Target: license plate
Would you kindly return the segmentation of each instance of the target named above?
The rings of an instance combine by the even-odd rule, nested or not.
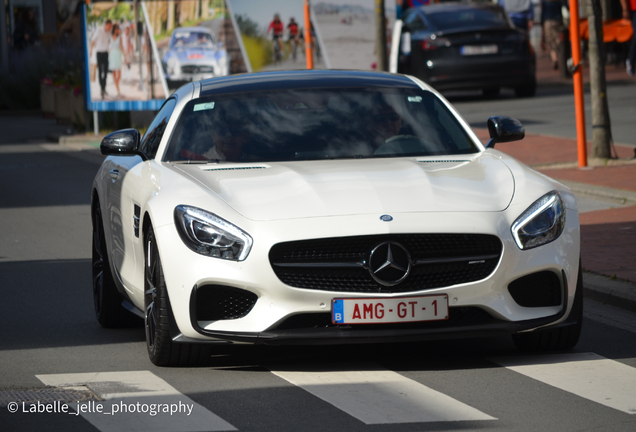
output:
[[[376,298],[332,299],[332,323],[337,324],[362,324],[385,323],[397,323],[442,320],[448,319],[449,311],[447,294],[437,295],[380,299]]]
[[[498,47],[495,43],[491,45],[474,45],[462,46],[460,51],[462,55],[475,55],[494,54],[498,53]]]

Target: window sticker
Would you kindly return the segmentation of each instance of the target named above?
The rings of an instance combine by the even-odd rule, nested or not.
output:
[[[408,96],[408,101],[411,102],[420,102],[422,101],[422,97],[420,96]]]
[[[199,111],[210,110],[214,109],[215,105],[215,102],[208,102],[210,103],[195,104],[193,108],[193,112]]]

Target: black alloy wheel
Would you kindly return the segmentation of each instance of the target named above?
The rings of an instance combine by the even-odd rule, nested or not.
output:
[[[176,343],[172,341],[170,330],[170,320],[172,313],[158,248],[153,228],[149,227],[145,235],[144,248],[145,252],[144,269],[144,295],[146,343],[149,357],[152,363],[159,366],[192,366],[200,364],[209,358],[209,347],[204,344],[198,344]]]

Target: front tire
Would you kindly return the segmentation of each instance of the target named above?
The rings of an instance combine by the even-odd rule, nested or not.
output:
[[[557,351],[568,350],[574,347],[578,342],[582,328],[583,310],[583,294],[582,271],[581,263],[579,263],[579,270],[574,302],[569,316],[567,321],[572,323],[571,325],[543,331],[538,330],[533,332],[521,333],[512,336],[515,346],[522,351],[531,351],[535,352],[548,351]]]
[[[158,366],[192,366],[202,363],[208,358],[209,348],[204,344],[173,343],[170,332],[170,320],[172,313],[159,253],[153,228],[150,227],[145,236],[144,285],[145,321],[146,343],[149,356],[152,363]]]
[[[140,322],[139,318],[126,310],[122,305],[123,298],[117,289],[111,270],[106,246],[103,222],[99,201],[95,200],[92,211],[92,224],[93,228],[92,239],[92,278],[94,305],[96,317],[102,327],[109,328],[128,327],[138,325]]]

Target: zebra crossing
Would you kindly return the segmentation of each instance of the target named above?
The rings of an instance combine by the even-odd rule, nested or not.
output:
[[[498,422],[496,417],[435,389],[376,364],[341,364],[270,367],[270,373],[340,410],[366,425],[387,425],[405,423],[449,422],[468,421]],[[149,371],[130,371],[43,375],[36,376],[44,385],[62,388],[89,387],[101,400],[87,409],[87,402],[71,405],[74,411],[102,432],[118,431],[124,428],[139,431],[234,431],[240,429],[213,412],[214,407],[205,407],[178,391],[166,381]],[[504,357],[488,359],[508,370],[556,388],[573,395],[629,415],[636,415],[636,368],[594,353],[567,353],[561,354]],[[102,405],[101,413],[95,409],[97,403]],[[501,403],[506,403],[504,395]]]

